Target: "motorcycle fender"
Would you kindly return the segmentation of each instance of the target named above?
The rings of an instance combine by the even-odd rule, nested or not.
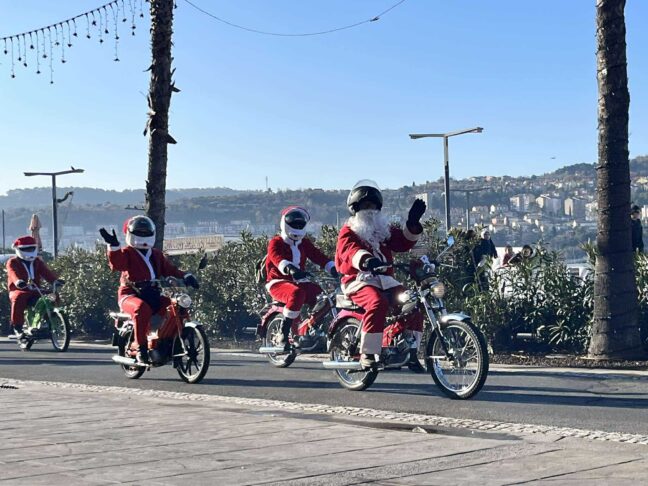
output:
[[[257,327],[257,335],[262,338],[265,338],[268,323],[273,319],[276,314],[281,314],[283,310],[283,307],[274,305],[269,308],[269,309],[263,316],[260,323]]]
[[[339,311],[335,319],[331,323],[329,327],[328,334],[329,341],[343,321],[351,317],[356,319],[360,321],[362,320],[362,314],[355,311],[347,310],[344,309]]]
[[[465,313],[460,312],[456,313],[451,313],[444,315],[439,318],[441,325],[447,324],[451,321],[470,321],[471,317]]]

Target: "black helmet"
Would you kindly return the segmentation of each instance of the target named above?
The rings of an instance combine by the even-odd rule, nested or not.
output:
[[[356,183],[351,190],[347,199],[347,205],[351,214],[355,215],[358,210],[361,203],[364,202],[371,202],[376,205],[376,209],[382,210],[383,200],[381,192],[376,182],[366,179],[364,179]]]

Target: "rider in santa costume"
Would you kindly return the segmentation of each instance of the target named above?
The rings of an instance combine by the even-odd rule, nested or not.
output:
[[[104,228],[100,228],[100,234],[108,246],[108,259],[111,270],[121,272],[120,285],[118,292],[118,300],[121,311],[130,315],[134,323],[135,340],[138,347],[137,361],[148,364],[148,342],[147,338],[150,328],[150,321],[153,315],[158,314],[163,315],[166,309],[171,302],[169,298],[162,296],[159,288],[155,285],[147,285],[147,282],[164,277],[172,277],[183,279],[186,285],[199,288],[198,280],[191,274],[180,271],[160,250],[153,248],[155,241],[155,225],[151,219],[141,214],[126,221],[123,228],[127,247],[121,248],[114,229],[111,234]]]
[[[306,259],[310,260],[326,270],[334,277],[338,276],[333,261],[317,248],[310,239],[306,237],[306,226],[310,219],[309,213],[303,208],[296,206],[289,206],[282,211],[280,225],[281,233],[269,240],[266,263],[267,282],[265,287],[274,299],[285,304],[283,311],[282,338],[281,343],[286,351],[290,351],[289,335],[294,319],[298,317],[304,304],[314,305],[317,297],[322,291],[320,286],[311,282],[299,282],[309,275],[305,270]]]
[[[38,255],[38,248],[36,240],[31,236],[24,236],[15,240],[12,247],[17,255],[9,259],[6,264],[8,279],[7,285],[11,304],[11,325],[16,335],[22,337],[24,321],[24,310],[38,299],[40,295],[37,290],[30,288],[32,283],[40,287],[41,279],[60,287],[64,284]]]
[[[361,363],[366,369],[375,366],[375,356],[381,353],[385,321],[391,307],[397,302],[396,296],[405,290],[400,282],[395,279],[392,266],[381,272],[375,270],[393,264],[393,252],[406,252],[412,249],[423,232],[420,220],[426,209],[426,205],[422,200],[416,199],[409,212],[407,221],[403,229],[390,225],[385,215],[381,213],[383,202],[382,194],[377,184],[370,180],[361,180],[353,187],[348,196],[347,203],[351,216],[339,232],[335,261],[336,266],[342,274],[342,290],[353,302],[364,309],[360,343]],[[408,367],[415,372],[425,372],[417,357],[417,351],[421,340],[423,328],[423,315],[417,311],[405,317],[400,323],[413,334]]]

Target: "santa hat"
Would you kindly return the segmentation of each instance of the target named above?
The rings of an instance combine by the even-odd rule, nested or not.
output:
[[[36,240],[31,236],[24,236],[16,239],[13,244],[12,247],[14,249],[20,248],[33,247],[37,246]]]
[[[294,205],[284,208],[281,212],[281,216],[283,217],[290,212],[294,211],[298,211],[302,212],[305,216],[306,220],[309,221],[310,219],[310,215],[307,210],[302,207]]]

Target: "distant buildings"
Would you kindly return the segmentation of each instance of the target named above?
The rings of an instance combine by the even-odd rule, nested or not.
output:
[[[586,202],[584,199],[577,197],[567,197],[564,202],[564,214],[574,219],[584,219],[586,212]]]
[[[562,203],[562,199],[558,197],[544,194],[536,198],[536,203],[540,209],[541,208],[544,213],[552,215],[560,215],[563,204]]]
[[[525,194],[518,194],[514,196],[510,197],[510,201],[511,209],[520,212],[528,211],[533,203],[535,203],[535,197],[531,194],[523,193]]]

